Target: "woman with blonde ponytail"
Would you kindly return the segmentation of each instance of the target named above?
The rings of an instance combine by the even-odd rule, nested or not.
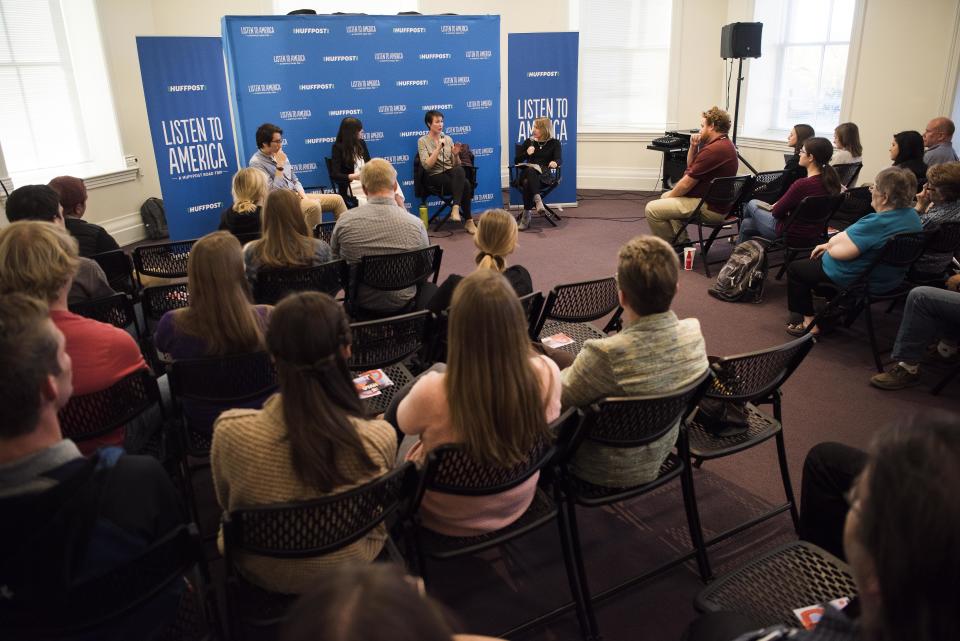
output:
[[[533,289],[531,276],[525,268],[519,265],[507,267],[506,257],[512,253],[517,246],[518,228],[515,218],[503,209],[491,209],[481,215],[479,219],[478,231],[474,237],[474,242],[478,250],[475,259],[477,270],[490,269],[503,274],[519,297],[532,293]],[[437,315],[449,307],[456,287],[464,277],[453,273],[442,283],[437,292],[426,306]]]
[[[261,207],[267,195],[267,185],[264,173],[257,168],[242,168],[234,175],[232,186],[233,204],[223,211],[218,229],[228,231],[235,235],[257,234],[261,233]]]

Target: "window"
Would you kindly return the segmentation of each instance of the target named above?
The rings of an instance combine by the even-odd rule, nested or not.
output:
[[[352,2],[345,2],[341,0],[273,0],[274,13],[278,15],[285,15],[294,10],[301,9],[313,9],[319,14],[328,14],[336,12],[364,13],[370,15],[392,15],[401,12],[418,11],[418,0],[356,0]]]
[[[8,173],[15,185],[47,181],[56,175],[67,174],[87,177],[125,168],[121,149],[93,0],[52,0],[34,1],[0,0],[0,151]]]
[[[570,28],[580,32],[580,77],[578,97],[579,131],[609,133],[652,131],[663,131],[667,120],[673,11],[673,0],[570,0]]]
[[[742,132],[746,136],[778,140],[785,139],[792,127],[799,123],[810,124],[819,134],[831,139],[833,130],[839,123],[846,73],[848,52],[853,28],[856,0],[755,0],[755,21],[763,23],[762,58],[750,60],[745,109],[745,120]]]

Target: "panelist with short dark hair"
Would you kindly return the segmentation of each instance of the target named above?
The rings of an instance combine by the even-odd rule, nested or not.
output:
[[[651,232],[658,237],[672,243],[675,235],[680,231],[679,244],[689,243],[689,239],[684,229],[686,220],[698,206],[700,199],[707,195],[711,181],[715,178],[730,177],[736,175],[739,165],[736,149],[727,136],[731,123],[728,113],[715,106],[702,114],[700,133],[692,135],[687,158],[687,168],[682,178],[674,187],[646,205],[645,214]],[[704,222],[719,223],[726,219],[729,208],[707,202],[698,215]]]
[[[472,186],[467,179],[459,157],[460,145],[454,143],[451,138],[443,133],[445,119],[441,111],[430,110],[425,113],[424,120],[430,131],[418,140],[418,155],[426,174],[425,178],[429,186],[440,189],[442,193],[452,195],[453,203],[450,218],[455,221],[462,221],[461,212],[466,215],[465,229],[471,234],[476,233],[476,227],[471,215]]]
[[[301,200],[301,205],[308,227],[311,228],[322,221],[322,211],[330,211],[338,218],[347,208],[342,197],[336,194],[307,194],[293,170],[283,149],[283,130],[269,122],[258,127],[256,134],[256,143],[259,150],[249,159],[248,166],[260,169],[266,174],[269,192],[281,189],[291,190],[298,194]]]

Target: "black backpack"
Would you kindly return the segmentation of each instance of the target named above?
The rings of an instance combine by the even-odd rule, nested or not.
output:
[[[707,291],[711,296],[727,302],[749,302],[758,303],[762,301],[764,283],[767,271],[767,263],[765,245],[755,240],[748,240],[736,246],[718,275],[717,282]]]
[[[146,200],[141,207],[140,211],[146,234],[148,239],[155,240],[169,238],[169,233],[162,198],[151,197]]]

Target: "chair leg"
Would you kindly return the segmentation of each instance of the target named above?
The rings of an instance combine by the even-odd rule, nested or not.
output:
[[[554,218],[558,221],[562,218],[548,205],[544,204],[545,210],[544,217],[552,226],[557,227],[558,225]]]
[[[777,274],[776,273],[775,280],[780,281],[784,274],[790,263],[796,257],[796,252],[791,250],[784,250],[784,259]]]
[[[782,425],[781,429],[776,435],[775,439],[781,476],[784,487],[786,497],[790,507],[790,512],[795,531],[799,534],[799,515],[790,477],[783,436]]]
[[[714,227],[712,232],[706,242],[703,241],[703,231],[702,224],[698,223],[698,232],[700,236],[701,254],[702,254],[701,259],[703,263],[705,274],[708,278],[711,277],[709,266],[708,253],[720,231],[721,231],[722,227]]]
[[[683,461],[684,468],[681,477],[681,486],[687,521],[692,543],[695,549],[698,568],[701,578],[706,583],[713,579],[707,553],[695,493],[692,476],[692,467],[689,461]]]
[[[597,640],[601,639],[593,609],[582,557],[582,550],[579,537],[574,503],[562,497],[558,497],[558,521],[564,560],[571,592],[574,600],[577,617],[583,638],[587,640]]]
[[[942,379],[931,391],[931,395],[938,395],[950,381],[956,377],[960,372],[960,366],[957,366]]]
[[[871,302],[868,298],[864,304],[866,321],[871,348],[875,363],[878,373],[882,373],[883,369],[873,321],[871,308],[872,308]]]

